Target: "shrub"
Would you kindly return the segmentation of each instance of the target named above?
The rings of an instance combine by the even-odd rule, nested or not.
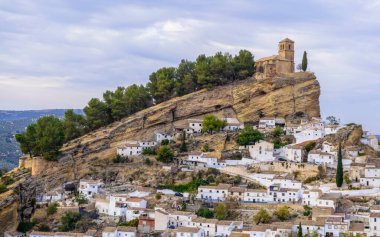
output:
[[[265,223],[269,223],[271,221],[271,217],[267,211],[263,208],[261,208],[258,213],[257,212],[255,216],[254,217],[254,221],[256,224]]]
[[[26,221],[21,221],[18,226],[17,229],[17,231],[25,233],[29,231],[33,228],[35,224],[34,222]]]
[[[126,226],[137,227],[139,223],[139,220],[137,219],[132,219],[134,220],[123,222],[118,224],[118,226]]]
[[[161,141],[161,145],[169,145],[170,141],[167,139],[165,139]]]
[[[305,149],[308,153],[309,152],[313,149],[314,149],[315,145],[316,147],[316,142],[312,142],[308,143],[305,147]]]
[[[246,126],[242,131],[241,129],[239,136],[238,134],[237,143],[241,146],[250,145],[254,144],[260,140],[262,140],[264,136],[263,135],[261,132],[255,129],[254,130],[252,126]]]
[[[150,166],[154,163],[148,158],[146,158],[144,162],[146,165]]]
[[[197,216],[203,217],[206,218],[212,218],[214,217],[214,213],[207,208],[202,207],[200,208],[196,211]]]
[[[303,184],[308,184],[318,180],[320,180],[320,176],[316,175],[317,176],[313,176],[306,178],[303,182]]]
[[[307,205],[304,205],[303,208],[304,208],[303,215],[306,216],[310,216],[312,213],[312,208]]]
[[[125,157],[120,155],[116,155],[114,159],[113,157],[113,163],[123,163],[128,162],[128,157]]]
[[[156,155],[156,153],[155,149],[154,149],[150,147],[147,147],[143,149],[142,152],[143,155]]]
[[[168,163],[172,161],[174,157],[174,155],[172,151],[169,146],[161,146],[158,150],[156,159],[159,161],[166,163]]]
[[[3,193],[7,191],[8,190],[6,186],[7,185],[1,184],[0,185],[0,193]]]
[[[155,195],[155,199],[158,200],[160,200],[162,197],[161,193],[156,193]]]
[[[82,194],[81,193],[77,193],[76,197],[75,195],[75,200],[79,205],[88,203],[88,201],[86,197]]]
[[[71,231],[75,229],[76,224],[81,218],[82,217],[80,213],[78,212],[67,212],[62,215],[61,220],[62,225],[59,228],[60,231]]]
[[[58,203],[52,203],[48,205],[47,212],[48,215],[52,215],[56,213],[57,211],[58,205],[59,207]]]

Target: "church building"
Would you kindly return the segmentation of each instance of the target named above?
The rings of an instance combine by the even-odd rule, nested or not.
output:
[[[290,40],[289,38],[285,38],[279,42],[278,47],[278,55],[271,56],[262,58],[256,61],[256,75],[260,78],[271,77],[282,74],[290,73],[294,73],[294,41]]]

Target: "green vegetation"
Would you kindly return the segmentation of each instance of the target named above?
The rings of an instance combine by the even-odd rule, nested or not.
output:
[[[31,156],[35,155],[39,155],[43,156],[46,160],[54,160],[57,156],[59,154],[59,150],[62,146],[64,142],[64,130],[62,122],[57,118],[53,116],[46,116],[38,119],[36,124],[29,125],[24,133],[16,134],[16,138],[20,145],[22,152]]]
[[[279,206],[274,213],[274,214],[278,219],[282,221],[289,220],[291,217],[290,210],[289,212],[289,207],[287,206]]]
[[[147,148],[143,148],[142,153],[144,155],[156,155],[156,153],[155,149],[154,149],[150,147],[145,147]],[[166,144],[161,144],[164,145]]]
[[[173,152],[170,148],[169,146],[162,146],[158,149],[157,154],[157,158],[156,156],[157,161],[162,161],[160,162],[168,163],[172,161],[174,157],[174,153]]]
[[[277,149],[282,147],[286,145],[287,145],[287,143],[283,143],[281,140],[281,136],[284,135],[284,131],[282,127],[276,126],[277,127],[273,130],[272,134],[273,138],[274,148]]]
[[[52,215],[56,213],[57,211],[57,209],[59,205],[58,203],[52,203],[48,205],[47,212],[48,215]]]
[[[220,131],[222,129],[226,126],[226,121],[221,120],[219,119],[214,115],[206,115],[203,117],[202,128],[202,132],[205,132],[212,133],[216,131]]]
[[[139,221],[136,217],[136,219],[134,219],[130,221],[123,222],[118,224],[118,226],[124,226],[137,227],[139,223]]]
[[[228,215],[228,211],[227,207],[223,204],[218,204],[214,209],[216,219],[221,220],[222,220],[226,219]]]
[[[317,176],[313,176],[306,178],[303,182],[303,184],[308,184],[321,179],[319,175],[315,175]]]
[[[202,150],[204,152],[209,152],[210,151],[210,147],[209,147],[208,143],[207,143],[203,145]]]
[[[67,212],[63,214],[61,218],[61,226],[59,226],[59,230],[62,231],[71,231],[75,229],[76,225],[81,219],[82,217],[80,213],[78,212]]]
[[[271,217],[269,213],[263,208],[261,208],[256,214],[254,217],[254,221],[256,224],[265,223],[269,223],[271,221]]]
[[[307,53],[308,52],[304,51],[302,59],[302,63],[301,65],[302,71],[306,72],[305,71],[307,70],[308,62],[307,57]]]
[[[345,172],[344,177],[344,182],[348,185],[350,185],[352,182],[347,172],[346,174]]]
[[[340,121],[339,119],[338,119],[334,116],[329,116],[325,119],[329,121],[329,124],[334,125],[339,125]],[[353,123],[352,125],[354,125]]]
[[[315,148],[316,144],[316,142],[312,142],[308,143],[305,147],[305,149],[308,153],[309,152]]]
[[[303,208],[304,208],[303,215],[306,216],[311,216],[312,212],[312,208],[310,206],[306,205],[304,205]]]
[[[170,141],[167,139],[165,139],[161,141],[161,145],[163,146],[164,145],[169,145]]]
[[[28,232],[29,231],[33,229],[31,228],[33,228],[35,224],[34,222],[26,221],[22,221],[18,224],[17,231],[24,233]]]
[[[75,197],[75,201],[80,205],[88,203],[88,199],[82,194],[81,193],[77,193]]]
[[[209,219],[214,217],[214,213],[207,208],[202,207],[200,208],[196,211],[196,215],[201,217],[208,218],[209,218]]]
[[[63,123],[65,142],[66,142],[81,136],[85,134],[87,131],[87,126],[85,117],[82,115],[74,113],[74,110],[70,109],[65,112],[64,117]]]
[[[303,237],[303,235],[302,226],[300,222],[299,224],[297,233],[297,237]]]
[[[252,126],[247,126],[242,130],[241,130],[239,134],[237,139],[237,143],[241,146],[250,145],[254,144],[259,141],[263,139],[263,137],[264,137],[262,133],[255,129],[254,130]]]
[[[2,184],[0,184],[0,193],[4,193],[5,192],[8,190],[6,185]]]
[[[189,182],[188,183],[175,185],[176,184],[164,185],[160,185],[159,188],[165,188],[170,189],[176,192],[196,192],[199,186],[204,185],[208,185],[210,181],[202,179],[198,178],[199,179],[195,179]]]
[[[119,155],[118,153],[112,160],[113,163],[124,163],[129,161],[130,160],[126,157]]]
[[[343,158],[342,153],[341,144],[339,144],[338,157],[337,167],[336,176],[336,183],[337,187],[342,187],[343,183],[343,167],[342,160]]]

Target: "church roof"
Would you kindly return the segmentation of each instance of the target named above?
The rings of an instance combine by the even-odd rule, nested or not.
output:
[[[290,40],[292,39],[286,38],[282,40],[281,39],[280,43],[285,42],[289,42],[294,43],[294,41]]]

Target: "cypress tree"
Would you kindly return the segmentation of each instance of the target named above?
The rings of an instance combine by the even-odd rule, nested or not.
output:
[[[303,71],[306,71],[307,69],[308,64],[307,55],[306,51],[304,51],[302,60],[302,64],[301,67]]]
[[[337,187],[341,187],[343,183],[343,166],[342,161],[343,157],[342,156],[341,143],[339,143],[338,159],[336,175],[336,183]]]
[[[301,223],[299,223],[297,235],[297,237],[303,237],[303,232],[302,234],[303,230],[302,232],[302,227]]]

